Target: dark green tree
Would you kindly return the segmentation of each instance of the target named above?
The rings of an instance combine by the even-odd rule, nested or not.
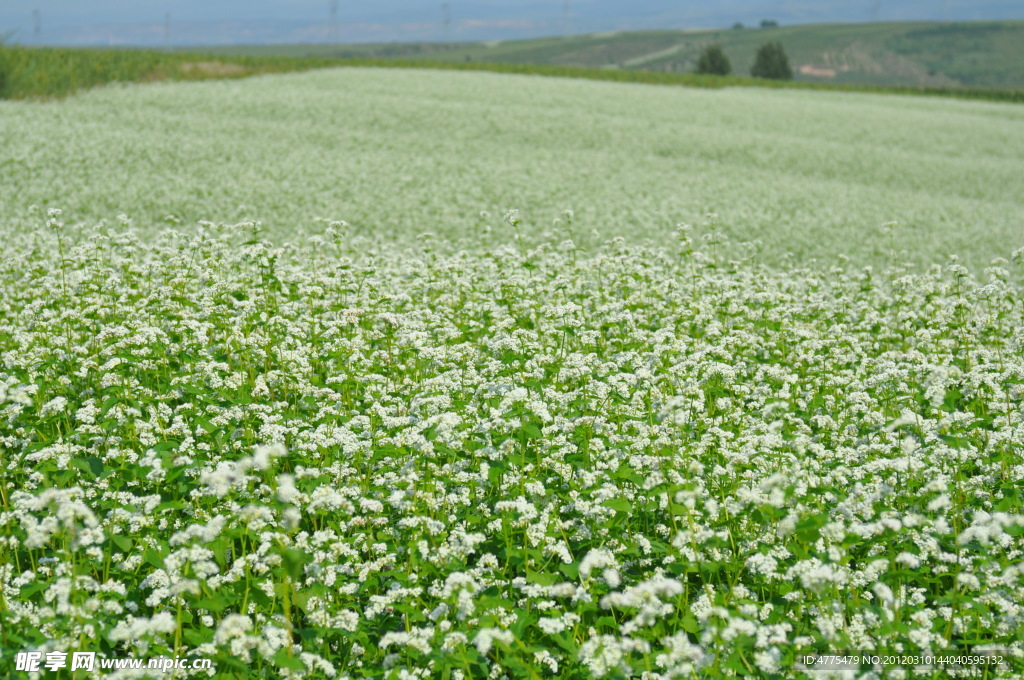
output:
[[[701,74],[720,75],[728,75],[731,71],[731,65],[729,59],[724,53],[720,45],[716,44],[712,44],[707,46],[702,50],[697,62],[697,67],[696,72]]]
[[[779,79],[792,79],[793,75],[788,59],[781,42],[769,42],[760,47],[756,55],[754,64],[751,70],[751,75],[756,78]]]

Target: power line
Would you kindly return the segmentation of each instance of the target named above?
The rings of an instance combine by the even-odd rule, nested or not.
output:
[[[330,19],[328,41],[332,44],[336,44],[339,39],[338,14],[339,0],[329,0],[329,11]]]

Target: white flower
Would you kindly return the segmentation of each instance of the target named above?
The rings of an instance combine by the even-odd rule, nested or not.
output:
[[[614,568],[618,566],[617,562],[610,551],[602,548],[590,550],[580,563],[579,570],[580,577],[584,579],[590,578],[591,572],[597,569],[602,569],[608,567]]]
[[[49,415],[63,413],[66,409],[68,401],[64,396],[59,396],[52,399],[42,406],[39,413],[39,417],[45,417]]]
[[[487,655],[496,641],[510,646],[514,642],[514,637],[511,631],[492,628],[483,628],[478,632],[473,641],[474,645],[480,654]]]
[[[221,645],[226,644],[233,640],[244,636],[250,632],[253,627],[252,620],[247,616],[239,614],[228,614],[219,624],[214,638],[217,643]]]
[[[548,617],[541,617],[537,623],[538,626],[545,634],[552,635],[562,632],[566,629],[566,625],[561,617],[556,618]]]

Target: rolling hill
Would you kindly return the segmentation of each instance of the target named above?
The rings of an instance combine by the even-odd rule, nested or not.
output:
[[[748,75],[757,47],[770,40],[784,43],[798,80],[888,86],[962,87],[1024,90],[1024,21],[952,23],[924,22],[808,25],[718,30],[609,32],[575,36],[506,41],[470,42],[433,42],[327,45],[271,45],[206,48],[211,53],[229,55],[331,56],[335,57],[534,64],[686,73],[694,69],[700,49],[711,43],[720,43],[732,62],[734,73]]]

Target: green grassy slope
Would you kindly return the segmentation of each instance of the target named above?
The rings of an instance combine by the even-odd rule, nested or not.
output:
[[[951,23],[905,23],[808,25],[761,29],[698,31],[643,31],[485,43],[413,43],[405,44],[242,46],[209,49],[210,53],[228,55],[361,58],[530,64],[659,71],[679,73],[693,71],[700,48],[711,42],[721,42],[738,75],[748,75],[757,47],[770,39],[783,42],[799,80],[874,85],[1024,89],[1024,22]],[[815,71],[799,72],[802,66],[812,67]]]
[[[168,80],[198,80],[240,77],[264,73],[290,72],[335,65],[337,60],[325,58],[296,59],[281,57],[218,56],[214,57],[184,53],[168,53],[150,50],[0,47],[0,99],[16,99],[62,97],[78,91],[115,82],[152,82]]]

